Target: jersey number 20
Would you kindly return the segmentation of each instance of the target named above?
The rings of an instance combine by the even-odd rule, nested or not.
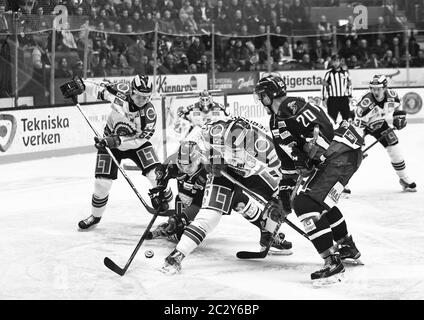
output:
[[[296,118],[297,122],[300,122],[306,128],[312,122],[317,119],[315,115],[309,110],[306,110],[302,113]]]

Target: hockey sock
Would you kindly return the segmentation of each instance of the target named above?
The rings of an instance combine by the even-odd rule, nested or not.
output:
[[[257,222],[261,216],[261,210],[253,200],[249,198],[248,202],[247,203],[243,209],[238,212],[247,220],[251,223],[255,224],[256,220]]]
[[[221,212],[209,209],[200,209],[194,221],[189,224],[186,228],[179,242],[175,248],[186,256],[190,254],[203,240],[209,232],[210,233],[214,229],[219,222],[222,216]]]
[[[333,245],[333,235],[332,230],[326,216],[322,214],[323,210],[323,206],[308,196],[300,195],[294,199],[293,207],[299,219],[303,224],[305,230],[314,246],[323,259],[333,253],[334,250]]]
[[[113,180],[107,179],[96,178],[95,181],[94,187],[94,191],[92,197],[92,215],[101,218],[106,208],[106,205],[108,201],[108,198],[109,192],[111,188]]]
[[[334,241],[338,242],[342,240],[348,236],[348,232],[346,223],[344,218],[340,210],[335,206],[326,213],[325,215],[333,233]]]
[[[406,171],[406,166],[399,144],[397,144],[392,146],[388,146],[386,149],[391,160],[391,163],[396,173],[399,177],[401,179],[403,179],[409,183],[409,178]]]

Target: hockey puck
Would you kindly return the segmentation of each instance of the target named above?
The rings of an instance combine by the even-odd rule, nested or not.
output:
[[[146,250],[145,253],[145,257],[148,258],[152,258],[154,256],[154,252],[151,250]]]

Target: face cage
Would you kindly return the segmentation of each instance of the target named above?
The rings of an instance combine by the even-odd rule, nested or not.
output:
[[[209,105],[212,104],[212,100],[211,97],[200,97],[199,101],[200,105],[202,108],[202,110],[207,112],[209,109]]]
[[[150,102],[151,98],[151,93],[145,93],[132,89],[131,96],[131,98],[135,104],[139,107],[142,107],[149,102]]]

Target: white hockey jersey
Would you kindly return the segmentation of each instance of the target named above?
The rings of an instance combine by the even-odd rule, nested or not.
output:
[[[104,131],[104,136],[115,135],[119,135],[121,140],[121,145],[117,148],[122,151],[139,148],[152,137],[155,131],[156,118],[156,113],[153,105],[149,102],[140,109],[136,106],[130,97],[130,86],[126,83],[108,84],[110,83],[97,83],[89,81],[85,81],[86,89],[86,93],[91,96],[95,97],[100,100],[111,102],[111,112],[108,116],[107,122]]]

